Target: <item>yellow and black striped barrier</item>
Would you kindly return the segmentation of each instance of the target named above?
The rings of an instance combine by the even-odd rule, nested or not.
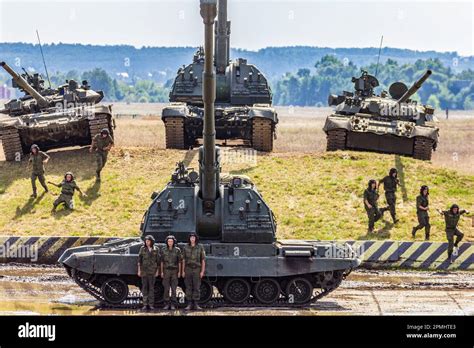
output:
[[[347,241],[362,259],[362,267],[376,267],[407,268],[433,270],[455,270],[474,270],[474,243],[466,242],[459,245],[458,255],[454,258],[454,262],[450,264],[447,257],[447,243],[433,242],[387,241]],[[0,236],[0,263],[14,262],[23,263],[54,264],[66,249],[86,245],[99,245],[119,238],[103,237],[26,237]]]

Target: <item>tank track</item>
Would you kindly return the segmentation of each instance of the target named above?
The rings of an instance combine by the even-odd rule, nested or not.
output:
[[[421,160],[431,160],[434,141],[431,139],[423,137],[415,137],[414,145],[413,158]]]
[[[184,119],[176,117],[170,117],[165,120],[166,149],[186,149],[185,137],[184,124]]]
[[[346,148],[347,131],[342,129],[334,129],[336,130],[331,130],[327,132],[327,151],[330,151],[345,150]]]
[[[20,154],[20,160],[23,155],[23,153],[19,131],[14,127],[4,127],[0,129],[0,138],[2,141],[2,145],[6,161],[13,161],[17,160],[17,154]]]
[[[274,128],[271,120],[263,118],[254,118],[252,121],[252,146],[255,150],[265,152],[270,152],[273,150],[273,146]]]
[[[341,278],[332,283],[332,285],[324,288],[314,288],[312,297],[307,303],[290,303],[285,297],[281,296],[277,301],[268,304],[262,303],[252,297],[244,302],[236,304],[228,301],[220,294],[214,294],[210,300],[199,305],[204,309],[227,308],[287,308],[306,308],[320,299],[326,296],[339,287],[343,279],[349,275],[350,271],[343,274]],[[72,269],[70,272],[72,278],[76,283],[80,287],[100,302],[98,308],[105,309],[136,309],[142,307],[142,299],[141,295],[131,294],[121,304],[112,304],[107,302],[101,293],[101,289],[85,279],[81,277],[80,272],[76,272]],[[187,305],[184,303],[178,303],[178,308],[183,308]],[[155,304],[158,308],[164,301],[156,301]]]
[[[91,140],[98,134],[99,134],[101,130],[105,128],[109,129],[110,132],[113,137],[113,130],[110,124],[109,123],[109,117],[111,116],[105,113],[97,113],[99,114],[95,114],[93,118],[89,120],[89,126],[91,138]]]

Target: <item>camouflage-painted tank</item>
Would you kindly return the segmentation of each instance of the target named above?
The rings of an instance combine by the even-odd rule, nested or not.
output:
[[[430,123],[433,119],[434,109],[427,105],[422,105],[410,99],[432,73],[429,69],[410,89],[403,82],[396,82],[391,85],[388,94],[385,90],[379,95],[374,95],[374,88],[379,86],[378,79],[364,71],[359,78],[353,78],[355,89],[354,93],[345,91],[342,95],[330,95],[328,100],[329,106],[335,106],[335,112],[327,118],[323,129],[327,135],[327,150],[332,151],[349,149],[360,150],[365,150],[410,156],[422,160],[430,160],[432,155],[438,144],[439,129]]]
[[[98,105],[104,96],[102,91],[97,92],[92,90],[85,80],[80,86],[75,80],[70,80],[56,89],[44,88],[44,81],[39,74],[30,75],[26,72],[21,75],[17,73],[3,61],[0,64],[12,77],[12,85],[25,93],[23,97],[8,101],[0,113],[11,117],[0,119],[0,136],[5,156],[7,161],[21,160],[24,154],[28,153],[32,144],[37,144],[44,150],[79,145],[90,145],[92,139],[102,129],[107,127],[113,135],[114,123],[111,105]]]
[[[151,235],[164,246],[166,235],[173,234],[181,245],[188,240],[190,233],[196,233],[205,249],[207,254],[205,275],[201,287],[201,304],[208,306],[277,306],[308,305],[333,291],[360,261],[349,245],[330,242],[313,242],[293,240],[276,240],[277,225],[273,213],[253,183],[239,176],[221,181],[219,150],[215,145],[214,98],[215,83],[213,62],[212,39],[214,20],[216,13],[216,0],[201,0],[201,12],[205,26],[205,50],[204,75],[210,77],[204,80],[204,144],[199,150],[199,172],[188,169],[181,162],[164,189],[152,195],[152,202],[144,216],[140,228],[142,236]],[[99,246],[87,246],[69,249],[59,259],[71,277],[85,290],[100,301],[113,305],[139,303],[140,297],[130,296],[129,285],[141,286],[140,279],[137,275],[138,252],[143,243],[141,238],[122,241],[118,241]],[[158,280],[155,288],[157,304],[163,300],[163,287]],[[180,281],[180,287],[184,289],[184,284]]]
[[[240,58],[234,61],[229,61],[230,43],[230,23],[227,19],[227,0],[220,0],[218,4],[218,19],[215,32],[215,39],[216,99],[215,118],[217,139],[228,140],[236,139],[243,140],[244,144],[260,151],[272,151],[276,127],[278,119],[275,109],[271,107],[272,101],[272,93],[266,78],[256,66],[248,63],[246,59]],[[170,105],[164,108],[162,116],[166,131],[166,148],[187,149],[195,145],[197,140],[203,137],[202,75],[204,60],[204,53],[201,47],[195,55],[192,63],[179,69],[170,92]]]

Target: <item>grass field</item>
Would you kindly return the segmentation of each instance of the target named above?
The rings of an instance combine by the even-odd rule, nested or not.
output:
[[[412,226],[416,223],[414,200],[422,183],[431,186],[431,214],[433,240],[444,240],[443,221],[435,212],[435,208],[445,208],[454,202],[473,211],[474,199],[474,162],[471,147],[474,130],[474,120],[455,113],[449,121],[440,122],[441,143],[431,163],[390,155],[354,152],[324,153],[325,137],[321,129],[327,109],[279,109],[281,116],[274,154],[258,154],[256,166],[252,158],[234,156],[245,153],[237,149],[224,152],[223,172],[243,173],[251,177],[278,218],[278,237],[283,238],[332,239],[409,239]],[[66,170],[76,173],[78,183],[87,194],[83,199],[76,195],[77,209],[72,213],[61,208],[55,215],[50,213],[54,197],[50,193],[30,201],[31,190],[27,163],[0,163],[0,230],[2,234],[23,235],[102,235],[125,236],[137,235],[141,219],[150,202],[151,193],[162,188],[169,179],[177,161],[186,158],[196,167],[195,151],[164,150],[164,131],[161,121],[152,115],[160,113],[160,105],[130,106],[121,104],[115,107],[116,113],[126,114],[128,109],[147,116],[134,119],[125,116],[119,118],[116,133],[117,144],[104,171],[104,179],[100,187],[94,181],[94,158],[86,149],[72,148],[49,152],[52,158],[47,167],[47,179],[58,183]],[[361,196],[369,178],[382,178],[393,165],[399,169],[403,186],[398,195],[398,209],[401,222],[395,226],[387,221],[378,222],[376,233],[367,236],[366,219]],[[474,234],[470,219],[464,217],[460,226],[469,241],[474,241]],[[381,206],[386,203],[381,194]],[[424,234],[420,230],[418,240]]]

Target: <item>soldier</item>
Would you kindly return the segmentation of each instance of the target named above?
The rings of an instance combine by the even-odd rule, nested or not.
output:
[[[429,190],[428,186],[424,185],[420,188],[420,193],[416,200],[416,205],[418,222],[418,226],[412,228],[412,237],[415,238],[416,236],[416,232],[421,229],[425,228],[425,240],[428,241],[430,237],[430,228],[431,226],[429,222],[429,213],[428,215],[429,207]]]
[[[30,198],[36,198],[37,194],[36,179],[38,179],[40,183],[46,192],[48,192],[48,188],[46,184],[44,175],[45,171],[44,165],[49,161],[50,157],[46,153],[41,151],[38,145],[33,144],[30,149],[30,156],[29,161],[32,165],[31,183],[33,192]]]
[[[364,206],[368,216],[368,232],[373,233],[375,221],[376,222],[383,216],[379,209],[377,201],[378,201],[379,195],[377,191],[377,184],[375,180],[369,180],[367,189],[364,192]]]
[[[459,210],[459,206],[454,203],[448,211],[442,211],[438,209],[439,213],[444,216],[446,225],[446,234],[448,242],[448,250],[447,250],[449,262],[452,263],[453,261],[453,254],[456,256],[458,253],[458,245],[462,239],[464,235],[457,227],[461,215],[465,214],[469,214],[469,211],[463,210]],[[454,242],[454,236],[456,236],[456,240]]]
[[[100,134],[98,134],[93,138],[91,147],[90,148],[90,154],[94,151],[96,152],[96,161],[97,165],[96,170],[96,180],[99,181],[101,180],[101,172],[107,161],[108,153],[114,144],[114,141],[110,134],[109,129],[105,128],[101,130]]]
[[[154,310],[154,300],[155,302],[154,294],[156,278],[160,276],[160,267],[161,257],[159,249],[154,245],[155,241],[154,237],[150,235],[145,236],[144,244],[139,251],[138,262],[138,275],[141,279],[142,285],[143,305],[142,309],[145,310],[149,309]]]
[[[385,211],[389,210],[394,224],[395,224],[399,221],[396,217],[396,194],[397,188],[400,184],[398,177],[398,172],[396,168],[391,168],[388,176],[386,176],[380,180],[378,185],[380,186],[381,183],[383,183],[387,205],[387,207],[380,209],[382,216]]]
[[[191,233],[189,237],[188,245],[185,246],[183,256],[184,268],[181,275],[184,277],[186,291],[186,299],[188,303],[186,310],[190,310],[192,309],[199,310],[201,309],[197,302],[200,298],[200,291],[201,279],[203,278],[205,271],[205,251],[203,246],[199,244],[198,237],[195,233]]]
[[[76,183],[72,172],[67,172],[64,177],[64,180],[60,184],[56,184],[48,181],[48,183],[53,185],[59,188],[61,188],[61,192],[59,196],[53,203],[53,207],[52,212],[55,212],[58,205],[64,203],[67,208],[73,210],[74,208],[74,203],[73,196],[76,189],[83,197],[87,197],[87,195],[81,191],[79,187]]]
[[[165,246],[162,251],[161,264],[161,272],[163,280],[164,294],[164,298],[165,304],[164,309],[169,310],[175,310],[176,306],[175,305],[177,301],[176,296],[176,291],[178,283],[178,280],[181,276],[183,258],[180,249],[176,246],[177,242],[174,236],[171,235],[165,238]],[[170,300],[170,288],[171,290],[171,303]]]

